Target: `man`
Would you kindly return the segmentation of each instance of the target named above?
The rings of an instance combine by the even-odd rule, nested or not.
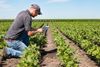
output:
[[[40,7],[38,5],[34,4],[32,4],[28,9],[19,13],[9,29],[5,37],[5,42],[6,40],[7,44],[9,47],[4,48],[4,57],[11,56],[16,57],[20,57],[21,56],[24,49],[28,46],[29,42],[29,36],[31,36],[35,34],[36,33],[44,31],[42,29],[42,28],[37,29],[33,29],[31,26],[32,21],[32,17],[34,17],[38,15],[41,15]]]

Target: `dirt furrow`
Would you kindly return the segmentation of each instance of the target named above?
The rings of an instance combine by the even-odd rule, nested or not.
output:
[[[61,67],[60,62],[57,57],[56,54],[56,45],[55,47],[54,43],[52,39],[51,30],[49,29],[47,33],[47,42],[46,47],[42,48],[44,49],[44,54],[45,54],[42,58],[42,60],[41,67]]]

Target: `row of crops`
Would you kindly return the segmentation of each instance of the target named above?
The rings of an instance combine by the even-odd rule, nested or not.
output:
[[[40,51],[41,47],[46,44],[46,41],[47,43],[45,36],[44,38],[43,33],[39,33],[31,37],[30,38],[30,44],[27,49],[25,49],[24,53],[21,58],[19,64],[18,63],[17,67],[23,67],[21,66],[26,67],[40,67],[41,54]],[[41,27],[45,24],[43,23],[32,23],[32,27],[37,28]]]
[[[61,35],[57,30],[55,26],[53,25],[50,26],[52,30],[52,34],[54,39],[54,41],[57,47],[57,55],[62,64],[62,67],[78,67],[78,63],[77,59],[74,55],[74,50],[70,48],[68,43],[65,43],[65,41],[63,37]]]
[[[57,24],[59,23],[54,23],[54,25],[60,29],[63,33],[65,33],[66,36],[72,40],[77,43],[77,45],[81,47],[90,57],[91,55],[91,58],[97,62],[99,65],[100,63],[100,29],[99,31],[100,27],[100,23],[98,22],[91,22],[93,23],[89,22],[88,23],[86,22],[72,22],[68,23],[62,22],[61,23]]]
[[[26,67],[40,67],[41,54],[40,51],[41,45],[42,47],[45,43],[46,45],[46,38],[42,35],[44,34],[36,34],[36,35],[30,38],[30,44],[27,49],[25,49],[24,53],[21,58],[19,64],[18,63],[17,67],[23,67],[21,66]]]
[[[3,38],[5,35],[5,34],[10,26],[11,24],[11,22],[6,22],[8,23],[4,22],[0,22],[0,26],[1,24],[0,29],[0,49],[4,47],[5,45],[6,47],[6,44],[3,39]]]

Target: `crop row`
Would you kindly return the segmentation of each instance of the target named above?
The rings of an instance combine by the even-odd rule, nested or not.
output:
[[[55,26],[54,28],[52,24],[52,28],[51,26],[52,30],[52,32],[55,44],[57,45],[57,55],[59,59],[62,63],[62,66],[67,67],[78,67],[77,59],[74,57],[74,50],[70,48],[68,43],[65,43],[64,39],[63,38],[56,29]]]
[[[100,43],[100,34],[99,36],[100,32],[100,29],[99,31],[100,27],[100,23],[92,23],[88,22],[90,23],[82,22],[71,22],[69,23],[60,23],[60,25],[56,25],[58,24],[56,22],[55,25],[57,28],[58,26],[60,30],[65,33],[65,35],[74,41],[84,50],[85,50],[88,55],[92,57],[92,59],[94,59],[99,65],[100,63],[100,46],[96,45]]]
[[[24,49],[26,50],[22,53],[24,53],[21,57],[19,64],[18,63],[17,67],[23,67],[21,66],[26,67],[40,67],[40,61],[41,57],[40,50],[41,46],[43,46],[46,42],[46,40],[42,34],[38,34],[30,38],[30,44],[27,49]]]

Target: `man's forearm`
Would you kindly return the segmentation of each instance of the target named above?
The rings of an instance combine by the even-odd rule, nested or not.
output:
[[[37,31],[38,28],[31,28],[31,31]]]
[[[28,31],[28,35],[31,36],[39,32],[42,32],[42,28],[38,28],[40,29],[34,29],[30,31]]]
[[[36,30],[34,31],[28,31],[28,35],[31,36],[37,33],[39,31]]]

